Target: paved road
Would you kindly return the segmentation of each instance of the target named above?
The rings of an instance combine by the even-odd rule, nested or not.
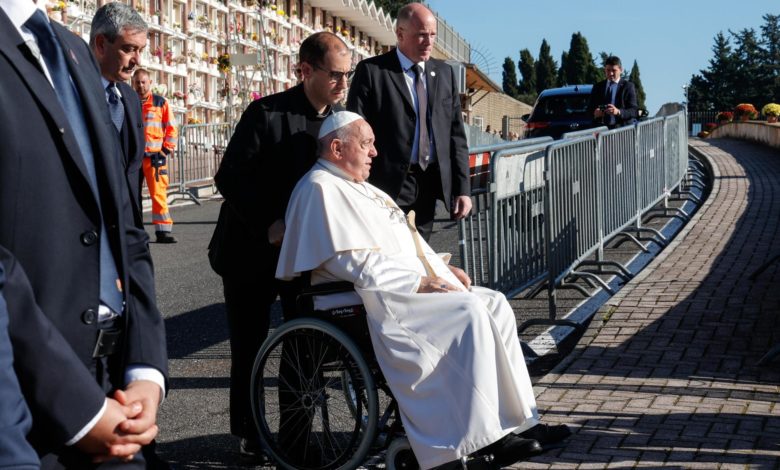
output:
[[[777,150],[735,141],[714,140],[692,143],[712,166],[715,176],[711,194],[693,220],[658,258],[602,307],[575,351],[564,364],[538,382],[538,404],[546,421],[567,423],[577,431],[565,448],[524,463],[521,468],[564,468],[571,469],[651,467],[772,470],[780,468],[780,367],[777,361],[760,368],[755,364],[772,345],[780,342],[780,264],[777,260],[753,281],[748,278],[761,264],[780,253],[780,161]]]

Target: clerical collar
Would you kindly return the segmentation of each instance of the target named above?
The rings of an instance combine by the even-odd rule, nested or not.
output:
[[[296,85],[297,91],[299,95],[299,98],[306,108],[304,112],[305,112],[306,117],[314,119],[323,119],[329,115],[333,112],[333,105],[327,105],[324,111],[321,113],[318,112],[311,103],[306,95],[303,83]]]
[[[357,184],[362,184],[354,180],[354,178],[347,173],[342,169],[335,164],[323,158],[319,158],[317,162],[318,163],[325,167],[325,169],[333,174],[342,178],[350,182]]]

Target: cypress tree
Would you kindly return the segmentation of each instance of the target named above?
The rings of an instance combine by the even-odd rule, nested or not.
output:
[[[571,85],[588,83],[592,83],[590,79],[594,78],[595,64],[591,53],[590,53],[586,38],[579,32],[572,35],[565,68],[566,82]]]
[[[504,93],[516,99],[518,95],[518,82],[516,72],[516,67],[514,62],[510,57],[506,57],[503,65],[502,78],[502,86]]]
[[[561,55],[561,62],[557,72],[557,85],[561,87],[565,86],[569,83],[566,78],[566,70],[568,59],[568,53],[564,50]]]
[[[550,46],[544,38],[540,48],[539,58],[535,65],[535,69],[536,89],[537,93],[541,93],[545,89],[556,87],[556,72],[557,66],[551,54]]]
[[[535,60],[531,53],[528,49],[522,49],[520,52],[520,60],[518,66],[522,79],[520,80],[519,89],[520,94],[528,95],[529,94],[536,94],[535,75]]]
[[[646,94],[643,88],[640,76],[640,71],[636,60],[635,59],[629,75],[629,80],[635,85],[638,105],[642,109],[646,109],[645,101],[646,97]]]

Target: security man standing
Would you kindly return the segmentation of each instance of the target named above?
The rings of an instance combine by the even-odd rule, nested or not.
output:
[[[157,243],[176,243],[176,239],[172,235],[173,221],[169,213],[167,201],[167,190],[169,182],[167,159],[172,156],[175,149],[178,135],[176,127],[175,118],[166,98],[152,93],[151,88],[151,78],[149,72],[144,69],[137,69],[133,76],[132,84],[142,103],[142,113],[144,124],[146,145],[142,169],[152,201],[152,217]]]

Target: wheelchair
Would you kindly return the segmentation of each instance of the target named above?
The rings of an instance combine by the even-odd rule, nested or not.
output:
[[[363,305],[357,305],[324,310],[313,310],[313,297],[354,291],[351,283],[333,283],[306,288],[297,301],[299,317],[284,323],[263,343],[255,361],[251,381],[251,405],[260,439],[267,453],[280,468],[309,470],[354,469],[363,464],[369,455],[386,449],[386,465],[388,469],[417,469],[417,462],[403,433],[397,406],[376,362],[369,335]]]
[[[367,456],[385,453],[385,465],[388,470],[418,470],[419,466],[404,433],[397,404],[378,366],[370,339],[363,304],[322,310],[314,310],[314,297],[354,292],[353,285],[347,281],[307,287],[297,299],[298,318],[285,322],[268,337],[256,356],[251,379],[251,406],[261,442],[268,455],[280,468],[292,470],[352,470],[366,463]],[[471,459],[461,467],[474,470],[492,468],[489,457]]]

